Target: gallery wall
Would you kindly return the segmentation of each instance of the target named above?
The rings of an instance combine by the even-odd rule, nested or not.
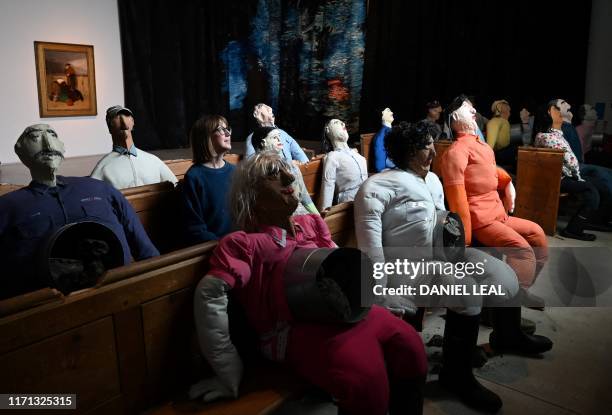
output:
[[[48,123],[54,127],[65,144],[67,157],[106,153],[111,145],[104,118],[105,108],[115,104],[124,104],[123,76],[117,0],[56,0],[52,1],[30,0],[0,0],[0,54],[2,62],[0,66],[0,160],[3,164],[19,161],[13,150],[14,143],[26,126],[36,123]],[[94,45],[94,51],[98,115],[92,116],[40,118],[35,65],[34,41],[43,41]]]

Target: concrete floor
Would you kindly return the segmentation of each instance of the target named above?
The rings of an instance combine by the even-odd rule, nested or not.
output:
[[[547,307],[543,312],[523,308],[523,316],[537,323],[537,333],[549,337],[554,343],[553,349],[541,358],[528,358],[510,355],[491,357],[485,366],[474,371],[479,380],[502,398],[504,405],[499,414],[510,415],[555,415],[576,414],[589,415],[612,414],[612,307]],[[467,415],[480,413],[466,407],[439,387],[437,380],[441,357],[441,347],[427,347],[429,368],[424,415]],[[277,415],[336,415],[337,407],[320,397],[308,395],[300,401],[290,402],[276,412]],[[597,242],[587,243],[559,237],[548,237],[550,247],[598,246],[612,248],[612,234],[597,233]],[[425,344],[436,334],[443,335],[444,321],[441,317],[443,309],[434,310],[426,316],[422,337]],[[491,329],[481,326],[479,336],[479,344],[486,346]],[[612,282],[612,270],[606,262],[607,271],[605,275]],[[544,286],[547,281],[538,279],[534,287]],[[559,229],[564,228],[565,222],[562,217],[559,222]]]

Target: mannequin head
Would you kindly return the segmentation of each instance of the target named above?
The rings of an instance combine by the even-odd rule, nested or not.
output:
[[[440,118],[442,111],[442,107],[438,100],[434,100],[427,103],[426,104],[427,115],[426,115],[428,119],[434,122],[437,122]]]
[[[213,159],[222,158],[224,154],[231,150],[231,129],[228,125],[227,121],[222,115],[208,115],[202,117],[195,122],[190,131],[190,141],[192,149],[192,154],[194,163],[207,163],[213,161]]]
[[[259,126],[275,126],[275,119],[274,114],[272,108],[265,104],[261,103],[255,105],[253,112],[253,116]]]
[[[253,133],[251,140],[253,146],[256,152],[269,151],[278,153],[282,155],[283,145],[280,130],[274,127],[265,126],[267,127],[257,127]]]
[[[109,107],[106,112],[106,123],[113,140],[113,144],[122,146],[129,149],[133,143],[132,131],[134,126],[134,120],[132,111],[120,105],[114,105],[116,106]]]
[[[472,104],[465,94],[456,97],[447,108],[446,113],[448,114],[450,126],[453,132],[460,134],[460,133],[467,134],[475,134],[477,130],[476,117],[476,111]]]
[[[491,107],[491,111],[494,117],[500,117],[505,119],[508,120],[510,116],[510,111],[511,109],[509,103],[505,100],[497,100],[495,101],[494,101]]]
[[[259,226],[286,222],[298,206],[298,197],[293,185],[295,179],[291,172],[291,167],[277,152],[263,151],[240,163],[233,177],[230,204],[234,220],[238,228],[253,232]]]
[[[49,124],[35,124],[26,128],[17,141],[14,147],[15,152],[23,163],[30,171],[33,180],[51,186],[55,186],[56,182],[56,172],[63,160],[65,150],[63,142],[59,139],[55,130]]]
[[[328,140],[332,143],[334,149],[348,148],[348,141],[349,135],[346,128],[345,123],[340,120],[336,119],[332,119],[326,124],[325,129],[325,135]]]
[[[381,113],[382,117],[382,123],[386,126],[390,128],[394,120],[393,113],[389,108],[385,108]]]
[[[422,177],[426,176],[430,169],[432,161],[436,154],[434,143],[434,138],[435,132],[434,127],[428,122],[424,121],[420,121],[415,124],[410,124],[406,122],[402,122],[391,130],[385,137],[385,148],[389,157],[395,164],[399,168],[403,170],[410,170]]]
[[[566,122],[571,123],[573,116],[572,112],[570,111],[571,107],[569,103],[562,99],[557,99],[556,102],[556,107],[560,109],[562,118]]]

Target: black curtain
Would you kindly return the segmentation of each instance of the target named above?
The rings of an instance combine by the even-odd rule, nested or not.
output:
[[[227,91],[222,91],[221,84],[224,76],[218,53],[232,36],[239,36],[240,32],[248,29],[249,7],[242,2],[235,1],[137,0],[118,0],[120,22],[126,106],[134,111],[135,123],[134,135],[137,145],[144,149],[188,147],[188,133],[191,126],[198,117],[206,113],[228,114]]]
[[[512,107],[512,120],[516,120],[522,105],[529,105],[532,112],[535,106],[554,98],[564,98],[576,108],[583,103],[591,7],[591,1],[563,3],[548,0],[542,1],[524,0],[493,2],[484,0],[464,2],[437,0],[370,0],[368,4],[367,26],[360,130],[365,133],[377,130],[380,125],[380,112],[387,106],[394,111],[396,120],[416,121],[425,117],[424,103],[435,97],[445,105],[460,92],[475,96],[477,110],[490,118],[490,106],[494,99],[507,99]]]

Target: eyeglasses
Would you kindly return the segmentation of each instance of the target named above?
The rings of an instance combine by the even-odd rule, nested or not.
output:
[[[231,136],[232,132],[232,131],[231,127],[225,128],[221,126],[218,126],[214,131],[226,136],[227,137]]]

